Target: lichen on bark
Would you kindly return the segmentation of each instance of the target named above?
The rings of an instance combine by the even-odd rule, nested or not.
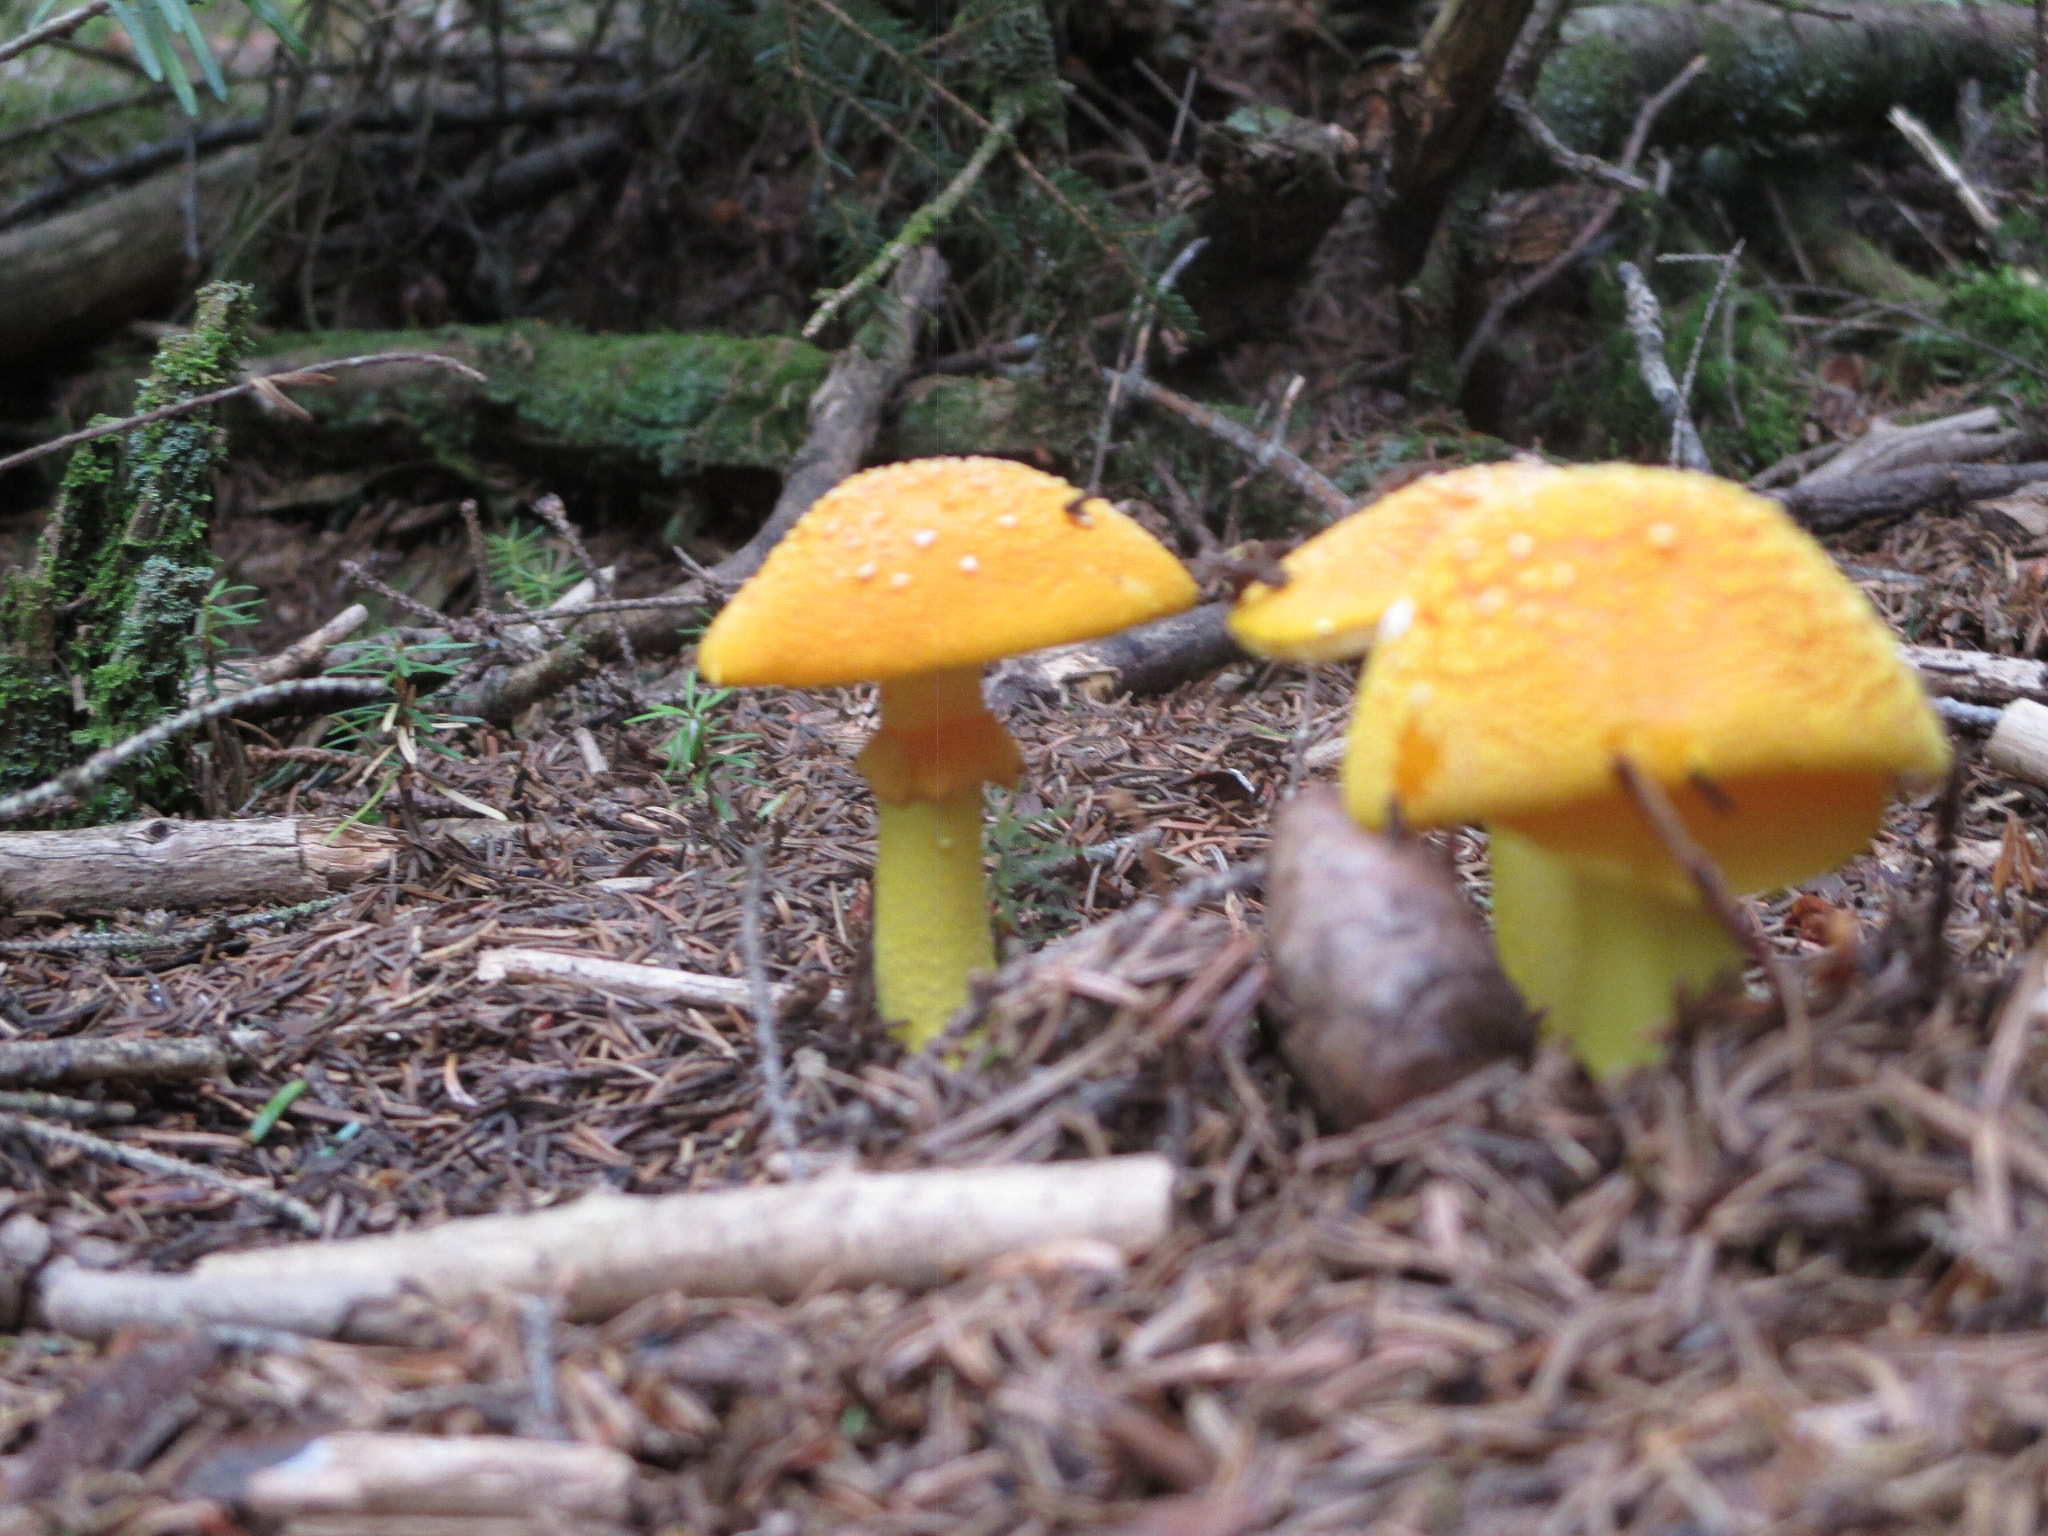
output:
[[[216,570],[207,539],[214,470],[225,449],[225,435],[208,410],[146,425],[75,450],[30,569],[11,573],[0,596],[0,792],[25,787],[58,773],[92,751],[127,738],[182,706],[193,659],[195,623]],[[164,340],[135,405],[140,413],[229,384],[247,347],[251,297],[245,285],[216,282],[201,291],[190,331]],[[181,805],[189,792],[180,760],[166,750],[108,781],[71,819],[86,824]]]

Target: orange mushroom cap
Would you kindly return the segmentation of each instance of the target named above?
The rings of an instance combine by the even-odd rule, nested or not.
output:
[[[1351,726],[1344,784],[1355,816],[1378,826],[1393,807],[1418,826],[1482,820],[1511,827],[1554,851],[1681,893],[1691,887],[1616,783],[1615,761],[1624,757],[1667,789],[1688,826],[1738,890],[1762,890],[1805,878],[1856,853],[1876,828],[1897,776],[1938,776],[1950,760],[1946,736],[1885,625],[1818,545],[1775,504],[1707,475],[1623,465],[1550,471],[1467,513],[1447,532],[1387,611]]]
[[[1420,561],[1446,529],[1472,509],[1553,471],[1547,465],[1519,461],[1471,466],[1425,476],[1344,517],[1285,556],[1280,563],[1289,578],[1283,587],[1253,582],[1234,604],[1228,623],[1237,641],[1253,654],[1310,664],[1350,659],[1366,653],[1387,605],[1405,589]]]
[[[856,473],[817,501],[710,626],[699,647],[698,668],[708,681],[721,685],[833,686],[976,665],[1010,654],[1087,639],[1178,612],[1195,602],[1196,585],[1180,562],[1139,525],[1099,498],[1087,498],[1061,478],[1001,458],[963,457],[908,461]]]

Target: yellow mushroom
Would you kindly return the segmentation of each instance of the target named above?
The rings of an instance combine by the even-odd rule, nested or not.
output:
[[[1854,856],[1877,830],[1899,778],[1942,774],[1950,756],[1944,733],[1883,623],[1820,547],[1774,504],[1707,475],[1613,464],[1550,472],[1469,509],[1443,530],[1385,614],[1352,721],[1343,781],[1354,816],[1367,825],[1484,822],[1492,835],[1496,931],[1505,969],[1601,1077],[1656,1058],[1676,984],[1697,988],[1736,959],[1735,949],[1616,777],[1623,760],[1657,784],[1735,890],[1754,893],[1807,878]]]
[[[1516,462],[1465,467],[1420,478],[1342,519],[1290,552],[1280,563],[1288,579],[1282,587],[1253,582],[1238,598],[1228,620],[1233,635],[1246,650],[1274,659],[1315,664],[1354,659],[1367,653],[1386,606],[1404,589],[1419,562],[1446,528],[1471,510],[1553,471],[1540,463]]]
[[[713,684],[824,687],[874,680],[882,685],[881,723],[857,764],[876,794],[879,821],[874,897],[874,957],[878,1008],[913,1048],[931,1038],[966,999],[969,974],[994,964],[981,855],[982,786],[1013,783],[1022,765],[1015,744],[981,701],[980,667],[1001,656],[1087,639],[1180,611],[1194,603],[1196,585],[1176,558],[1128,517],[1053,475],[997,458],[912,460],[856,474],[815,503],[706,630],[697,656],[700,673]]]

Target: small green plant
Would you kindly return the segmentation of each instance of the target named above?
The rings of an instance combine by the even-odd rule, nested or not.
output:
[[[258,589],[250,585],[230,584],[223,578],[216,578],[201,600],[194,625],[192,665],[203,673],[208,698],[219,697],[218,665],[229,651],[228,632],[254,625],[261,598]]]
[[[1035,943],[1078,921],[1080,896],[1074,884],[1076,871],[1084,867],[1083,851],[1066,839],[1074,808],[1071,803],[1030,812],[1020,812],[1014,795],[997,794],[994,814],[985,821],[984,848],[993,863],[990,889],[1002,928]]]
[[[680,787],[710,800],[723,820],[731,811],[721,787],[726,784],[760,784],[759,767],[751,733],[728,729],[722,714],[734,690],[704,686],[691,671],[673,696],[630,720],[629,724],[651,723],[671,728],[659,747],[666,761],[665,774]]]
[[[373,637],[365,652],[332,671],[385,677],[395,697],[390,704],[363,706],[336,714],[329,744],[337,749],[369,755],[363,778],[383,770],[383,777],[362,808],[346,820],[344,826],[366,818],[407,772],[416,774],[446,798],[488,817],[505,820],[503,813],[465,795],[435,777],[422,755],[459,758],[459,751],[438,737],[479,722],[473,717],[437,714],[423,707],[421,700],[444,682],[473,646],[444,638],[410,643],[388,633]]]
[[[486,535],[484,541],[492,581],[497,589],[528,608],[545,608],[576,583],[578,575],[570,555],[550,533],[536,527],[517,527]]]

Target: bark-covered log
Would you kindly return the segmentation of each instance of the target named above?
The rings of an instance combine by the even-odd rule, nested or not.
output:
[[[188,192],[197,190],[191,220],[201,238],[218,227],[248,189],[261,153],[252,146],[202,161],[194,178],[180,165],[63,216],[0,234],[0,363],[16,362],[94,336],[133,317],[161,309],[200,275],[188,249]]]
[[[1568,145],[1589,152],[1613,152],[1643,103],[1697,55],[1709,60],[1701,85],[1672,103],[1659,117],[1653,141],[1678,144],[1748,141],[1769,145],[1803,132],[1881,131],[1893,105],[1945,117],[1961,80],[1977,79],[1992,87],[2017,86],[2031,62],[2032,16],[2016,5],[1956,6],[1939,3],[1836,3],[1800,9],[1728,0],[1711,6],[1603,6],[1578,10],[1567,21],[1563,44],[1542,70],[1534,105]]]
[[[74,913],[163,908],[197,909],[246,905],[287,905],[319,898],[375,874],[390,861],[395,841],[391,834],[357,826],[336,834],[333,824],[282,818],[215,822],[149,819],[118,825],[67,830],[0,833],[0,906],[9,911]]]

